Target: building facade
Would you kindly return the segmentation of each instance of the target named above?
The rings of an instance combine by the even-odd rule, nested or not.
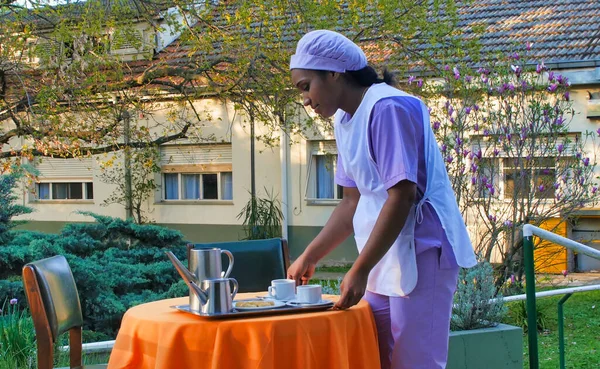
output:
[[[209,97],[194,102],[205,113],[197,125],[198,140],[187,139],[170,142],[160,147],[160,172],[154,174],[158,188],[144,203],[143,209],[148,219],[157,224],[180,230],[190,242],[204,242],[238,240],[245,236],[241,220],[238,216],[250,198],[253,176],[258,197],[271,192],[280,201],[284,216],[283,236],[289,240],[292,258],[297,257],[323,226],[343,194],[333,181],[336,168],[336,147],[332,132],[322,127],[309,137],[279,132],[279,145],[267,145],[259,140],[254,140],[254,164],[250,155],[253,138],[245,116],[235,109],[234,104]],[[510,11],[488,0],[476,4],[481,14],[488,14],[487,23],[488,30],[483,37],[484,48],[503,50],[506,45],[502,35],[513,35],[517,42],[531,42],[539,52],[536,56],[555,72],[568,77],[571,82],[571,97],[576,114],[570,125],[573,134],[598,131],[600,121],[600,34],[587,29],[600,20],[600,10],[596,4],[582,1],[579,8],[569,2],[548,3],[545,7],[553,14],[533,20],[531,14],[544,13],[535,2],[525,2]],[[20,217],[29,222],[23,227],[56,233],[67,222],[84,222],[92,219],[77,212],[86,211],[118,217],[127,216],[123,205],[103,203],[115,190],[115,186],[104,182],[100,163],[110,160],[110,154],[78,159],[43,158],[33,163],[39,171],[38,180],[23,187],[20,196],[21,203],[36,209],[33,213]],[[172,31],[156,34],[140,23],[139,28],[146,46],[137,49],[126,45],[115,51],[123,54],[126,59],[135,60],[135,55],[151,51],[159,58],[170,51],[168,47],[178,36]],[[579,221],[564,230],[569,238],[593,245],[600,234],[600,208],[581,209]],[[170,124],[168,102],[158,102],[151,117],[140,114],[134,117],[135,125],[146,125],[150,128]],[[343,263],[353,261],[357,254],[352,238],[326,258],[326,263]],[[582,258],[576,267],[585,270],[600,269],[599,262]],[[475,13],[463,8],[461,23],[464,27],[476,21]],[[510,169],[507,163],[503,169],[507,174],[500,178],[499,187],[509,192]],[[269,128],[257,122],[254,136],[259,137]],[[5,151],[23,144],[20,140],[13,140]],[[555,33],[553,22],[562,23],[564,30]],[[587,10],[593,17],[580,18],[576,13]],[[536,32],[527,32],[535,24]]]

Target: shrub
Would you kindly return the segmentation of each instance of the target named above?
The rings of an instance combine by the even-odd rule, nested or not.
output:
[[[20,275],[22,266],[26,263],[60,254],[66,257],[74,275],[78,290],[84,317],[84,329],[94,331],[96,339],[113,339],[123,315],[128,308],[141,303],[186,294],[184,288],[173,289],[180,279],[165,254],[166,249],[172,251],[182,260],[186,257],[186,242],[180,232],[152,225],[139,225],[130,220],[126,221],[119,219],[86,213],[97,221],[93,223],[68,224],[58,235],[27,231],[11,231],[8,242],[0,246],[0,279],[0,296],[14,296],[25,302],[23,287]]]
[[[475,267],[468,269],[461,269],[459,275],[457,290],[454,297],[454,306],[452,311],[451,326],[451,330],[469,330],[494,326],[498,324],[506,313],[506,308],[502,299],[502,295],[496,292],[493,270],[489,262],[482,260]]]
[[[511,323],[522,328],[524,333],[528,333],[528,316],[525,301],[517,301],[509,305],[508,316]],[[547,316],[546,307],[538,301],[536,305],[536,323],[538,332],[543,332],[549,329],[548,317]]]
[[[65,255],[74,275],[78,290],[84,317],[84,330],[92,331],[84,336],[96,339],[114,338],[122,316],[129,307],[148,301],[184,295],[188,292],[183,288],[178,275],[165,255],[166,250],[173,251],[181,260],[186,257],[186,242],[180,232],[153,225],[140,225],[131,221],[88,213],[81,213],[94,218],[95,222],[71,224],[66,225],[58,235],[12,229],[15,223],[11,220],[13,216],[30,212],[27,208],[14,204],[13,191],[19,177],[17,169],[14,174],[0,175],[0,296],[10,296],[17,299],[18,303],[10,306],[10,315],[4,315],[1,324],[4,339],[10,338],[11,342],[20,342],[25,328],[24,317],[25,297],[21,276],[21,270],[24,264],[56,255]],[[27,347],[20,343],[13,343],[11,347]],[[0,349],[8,346],[0,341]]]
[[[342,277],[338,277],[337,280],[320,280],[318,281],[319,283],[322,287],[322,293],[325,294],[336,295],[340,295],[340,286],[342,282]]]
[[[247,240],[260,239],[264,239],[281,237],[281,221],[283,217],[279,200],[270,192],[265,187],[266,197],[262,198],[252,194],[249,200],[237,216],[238,219],[243,219],[243,224]]]

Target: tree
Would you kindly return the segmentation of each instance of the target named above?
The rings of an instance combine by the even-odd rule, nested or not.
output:
[[[422,1],[351,1],[344,3],[332,0],[201,2],[178,0],[166,3],[150,0],[127,2],[99,0],[52,5],[48,0],[28,0],[26,8],[10,0],[0,4],[0,120],[5,122],[0,138],[0,144],[12,144],[17,137],[26,143],[0,153],[0,158],[31,158],[38,156],[81,157],[124,150],[122,158],[130,151],[151,148],[179,139],[198,140],[203,138],[197,124],[207,118],[196,108],[195,101],[210,96],[233,102],[236,109],[247,117],[252,127],[257,123],[264,124],[266,134],[256,138],[275,146],[281,127],[285,132],[300,133],[315,127],[312,119],[298,119],[298,109],[303,109],[289,79],[288,62],[297,38],[310,29],[336,27],[363,44],[374,62],[391,62],[398,71],[417,66],[424,70],[429,68],[460,40],[454,27],[457,21],[454,0],[439,1],[431,5]],[[170,46],[168,51],[157,53],[147,37],[161,31],[180,35]],[[135,57],[127,59],[119,50],[124,44],[138,51]],[[379,56],[384,48],[394,48],[394,54]],[[147,117],[142,121],[123,119],[140,115]]]
[[[4,243],[6,241],[8,232],[20,222],[12,220],[13,217],[30,213],[34,210],[25,206],[16,204],[15,201],[17,197],[13,191],[22,175],[21,171],[14,167],[10,173],[0,175],[0,243]]]
[[[298,119],[297,108],[301,103],[291,85],[288,69],[290,56],[293,52],[296,40],[309,30],[323,28],[340,30],[365,48],[372,63],[381,66],[389,63],[390,68],[401,74],[410,69],[418,69],[423,72],[437,68],[437,61],[474,49],[476,44],[473,40],[465,41],[457,30],[456,6],[454,1],[442,1],[431,4],[421,1],[407,1],[400,3],[390,0],[341,2],[334,0],[318,1],[310,0],[284,1],[276,0],[256,1],[245,1],[218,3],[212,12],[193,11],[188,14],[196,21],[196,25],[183,34],[179,44],[182,49],[194,54],[196,65],[206,65],[218,60],[218,68],[206,69],[205,75],[210,89],[217,91],[218,95],[236,103],[236,108],[246,113],[249,119],[258,121],[267,126],[267,135],[258,138],[268,143],[274,143],[273,139],[282,127],[288,132],[298,133],[313,129],[313,121],[309,119]]]
[[[597,184],[593,173],[598,145],[596,132],[572,132],[569,125],[574,113],[569,95],[569,80],[548,70],[543,63],[535,64],[528,60],[526,50],[504,55],[495,55],[479,68],[473,69],[463,65],[448,65],[443,67],[442,82],[426,84],[411,78],[410,82],[425,95],[430,96],[429,103],[432,108],[432,124],[444,158],[458,200],[471,231],[477,236],[474,243],[478,252],[487,260],[500,255],[501,266],[498,286],[514,273],[520,281],[523,273],[522,256],[522,238],[518,233],[523,224],[543,225],[551,218],[567,223],[575,210],[598,202]]]
[[[184,0],[165,3],[146,0],[131,2],[92,0],[56,6],[45,0],[28,1],[29,8],[23,8],[10,1],[1,4],[3,45],[0,66],[2,85],[0,120],[9,120],[10,126],[0,137],[0,143],[8,143],[14,137],[21,137],[29,142],[28,146],[1,153],[2,157],[56,155],[74,157],[120,150],[122,146],[122,110],[141,111],[150,116],[152,105],[142,103],[170,96],[173,116],[183,109],[191,110],[193,119],[165,127],[158,124],[148,125],[129,146],[135,148],[157,145],[189,136],[200,117],[192,102],[209,94],[235,101],[247,100],[253,104],[254,116],[269,127],[282,126],[291,131],[300,130],[312,121],[297,121],[284,112],[299,100],[290,91],[288,61],[297,38],[310,29],[336,27],[366,46],[375,62],[391,62],[398,71],[417,66],[425,70],[437,59],[443,58],[457,41],[455,3],[449,0],[435,2],[433,6],[421,1],[351,1],[347,2],[303,0],[292,2],[278,0],[221,2],[217,4]],[[181,34],[169,51],[155,55],[144,33],[152,34],[163,28]],[[126,60],[121,53],[113,52],[122,45],[129,45],[140,51],[135,60]],[[395,48],[393,54],[379,59],[379,48]],[[40,56],[39,69],[28,60]],[[148,25],[144,32],[137,28],[140,24]],[[185,53],[183,58],[172,58],[178,53]]]
[[[147,223],[149,219],[144,206],[147,200],[153,195],[158,186],[154,175],[160,172],[160,158],[158,148],[132,149],[126,148],[123,152],[119,152],[113,155],[111,159],[105,161],[101,160],[99,164],[102,171],[99,179],[105,183],[115,185],[116,189],[109,197],[104,200],[104,205],[114,204],[122,204],[128,211],[128,217],[133,219],[138,224]],[[121,158],[121,156],[129,156],[129,158]]]

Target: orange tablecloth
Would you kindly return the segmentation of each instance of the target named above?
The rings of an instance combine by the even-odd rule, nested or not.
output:
[[[188,303],[188,297],[151,302],[131,308],[125,313],[108,365],[108,369],[260,369],[323,369],[380,368],[375,325],[371,310],[367,302],[363,300],[357,305],[345,311],[329,311],[247,318],[212,320],[173,309],[169,306]],[[238,295],[236,299],[254,297],[256,293]],[[334,301],[337,296],[323,296]]]

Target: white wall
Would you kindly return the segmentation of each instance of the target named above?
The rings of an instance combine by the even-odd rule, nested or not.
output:
[[[234,111],[233,106],[213,99],[205,99],[194,104],[201,116],[201,120],[189,134],[189,142],[232,142],[233,202],[164,204],[158,201],[159,196],[148,200],[147,207],[151,219],[159,223],[204,224],[242,224],[236,217],[249,198],[251,172],[250,167],[250,129],[249,124],[243,115]],[[289,226],[323,226],[336,205],[308,205],[305,199],[308,163],[310,154],[307,139],[332,139],[332,133],[324,129],[318,129],[316,134],[303,138],[297,135],[292,135],[292,143],[289,148],[288,189],[289,203]],[[33,220],[56,221],[70,221],[87,219],[74,214],[74,210],[88,210],[108,215],[122,217],[125,213],[123,207],[118,205],[103,207],[98,206],[111,193],[112,188],[100,182],[96,176],[94,180],[95,204],[28,204],[38,210],[25,218]],[[279,147],[268,147],[256,140],[256,188],[259,195],[265,195],[264,187],[281,198],[281,168]],[[196,119],[188,109],[178,117],[174,117],[168,113],[174,106],[168,102],[155,105],[154,113],[150,116],[138,117],[138,124],[145,124],[158,134],[159,130],[166,129],[177,130],[183,119]],[[588,86],[574,86],[571,95],[577,113],[571,125],[575,131],[596,131],[600,126],[600,121],[591,121],[585,117]],[[256,124],[256,135],[265,134],[267,128],[261,124]],[[29,202],[23,197],[24,204]]]

